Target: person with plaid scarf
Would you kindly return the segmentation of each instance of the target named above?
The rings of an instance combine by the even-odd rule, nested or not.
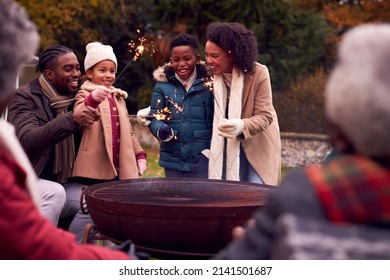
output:
[[[324,222],[333,227],[337,226],[341,230],[353,227],[375,232],[388,233],[385,229],[390,229],[390,112],[389,108],[390,100],[390,24],[365,24],[353,28],[345,34],[338,51],[338,60],[328,80],[325,91],[325,113],[329,128],[328,132],[335,154],[319,166],[309,166],[291,171],[282,182],[279,189],[270,194],[263,208],[257,211],[246,228],[236,228],[234,231],[236,239],[213,258],[218,259],[269,259],[274,257],[278,222],[283,215],[290,214],[308,221]],[[389,256],[388,246],[383,255]],[[319,241],[314,247],[322,246]],[[380,255],[370,255],[379,259]],[[351,238],[343,240],[352,242]],[[367,250],[374,246],[366,246]],[[359,256],[364,259],[364,254]]]

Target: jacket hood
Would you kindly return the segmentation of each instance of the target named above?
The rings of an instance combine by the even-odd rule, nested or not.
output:
[[[170,66],[170,63],[165,63],[165,64],[157,68],[153,73],[153,78],[158,82],[168,82],[168,80],[175,76],[175,73],[172,66]],[[202,61],[196,65],[197,76],[196,79],[202,78],[207,76],[208,72],[204,61]]]
[[[98,85],[94,83],[93,84],[90,80],[86,80],[81,86],[81,89],[89,91],[91,91],[95,90],[95,89],[100,87],[101,88],[107,88],[101,85]],[[119,96],[126,99],[128,96],[127,92],[124,91],[118,88],[112,86],[109,88],[115,95],[115,93],[120,95]]]

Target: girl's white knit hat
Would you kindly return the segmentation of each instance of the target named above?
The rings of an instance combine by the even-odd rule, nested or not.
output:
[[[85,71],[91,68],[96,64],[104,60],[110,60],[114,62],[116,70],[117,70],[117,60],[112,47],[108,45],[103,45],[102,43],[98,42],[93,42],[86,45],[86,56],[84,62]]]

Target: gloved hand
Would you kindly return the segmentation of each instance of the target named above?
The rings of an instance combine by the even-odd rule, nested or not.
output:
[[[137,160],[138,172],[141,177],[145,172],[147,168],[147,160],[145,159],[139,159]]]
[[[150,255],[148,253],[142,252],[136,250],[135,245],[131,240],[127,240],[116,247],[116,249],[125,253],[133,260],[148,260],[150,259]]]
[[[91,94],[93,99],[97,102],[103,102],[109,93],[111,93],[111,90],[107,88],[103,87],[98,87],[94,90],[93,90]]]
[[[150,113],[150,105],[149,107],[142,109],[137,112],[137,120],[140,125],[144,126],[148,126],[150,123],[151,122],[144,117],[148,116]]]
[[[232,118],[234,119],[229,119],[225,120],[221,123],[218,126],[218,134],[223,137],[228,138],[234,138],[241,134],[244,128],[244,123],[242,119]]]
[[[171,140],[173,138],[174,134],[173,130],[172,129],[169,125],[164,125],[160,127],[157,132],[157,137],[158,137],[160,141],[167,142]]]

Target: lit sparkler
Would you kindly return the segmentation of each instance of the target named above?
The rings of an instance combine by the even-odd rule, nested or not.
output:
[[[172,112],[170,111],[168,107],[165,107],[161,109],[156,109],[156,113],[154,114],[143,117],[149,120],[155,119],[159,121],[170,121],[172,117]],[[157,108],[158,106],[161,101],[162,100],[158,99],[156,105]],[[128,117],[138,117],[135,115],[128,115]]]
[[[213,92],[213,77],[211,76],[207,76],[205,79],[204,84],[209,90],[211,92]]]
[[[151,52],[153,55],[155,52],[154,43],[153,41],[149,41],[147,37],[144,35],[136,40],[136,41],[131,40],[129,44],[128,43],[129,48],[129,52],[134,55],[133,56],[132,60],[129,61],[125,67],[116,78],[114,82],[115,83],[128,67],[132,62],[138,60],[138,58],[144,54],[144,52]],[[138,28],[136,33],[140,34],[141,32],[142,31]]]
[[[220,106],[219,105],[219,104],[216,98],[215,99],[213,84],[213,76],[210,75],[205,78],[204,84],[214,96],[214,99],[215,103],[217,106],[222,116],[224,116],[224,115]]]

